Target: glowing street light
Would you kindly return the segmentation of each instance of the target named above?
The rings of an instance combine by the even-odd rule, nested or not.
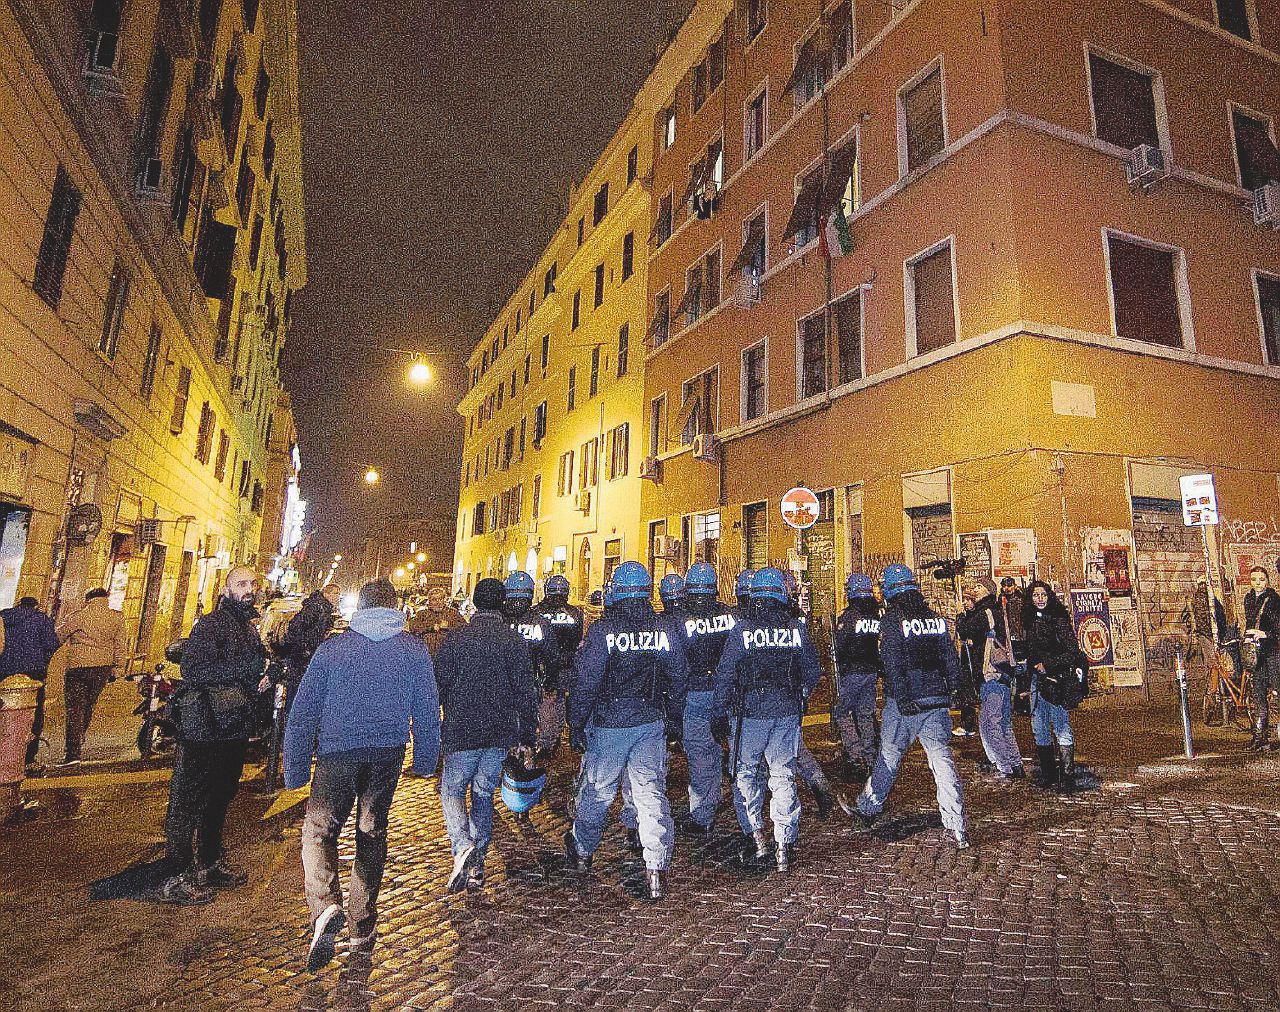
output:
[[[395,571],[395,575],[397,579],[402,579],[406,576],[406,571],[404,567],[398,567]]]
[[[432,379],[432,372],[427,362],[421,359],[416,359],[411,365],[408,370],[407,377],[408,382],[413,386],[418,387],[423,387],[430,383]]]
[[[416,556],[416,561],[419,563],[425,563],[426,559],[426,554],[422,552],[418,552]]]
[[[381,477],[378,471],[374,468],[370,467],[363,475],[364,482],[368,485],[372,486],[377,484],[380,480]]]
[[[338,562],[342,561],[343,556],[339,553],[334,555],[333,560],[334,562]]]
[[[409,562],[405,568],[407,568],[407,570],[412,572],[416,568],[416,564],[413,562]]]

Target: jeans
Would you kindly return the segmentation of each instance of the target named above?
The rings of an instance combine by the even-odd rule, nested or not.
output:
[[[565,723],[565,696],[558,690],[541,693],[537,724],[535,747],[537,751],[549,753],[555,750],[560,740]]]
[[[66,670],[64,695],[66,711],[65,746],[67,760],[81,758],[83,742],[92,718],[94,708],[101,692],[110,678],[112,666],[71,667]]]
[[[770,798],[770,817],[773,824],[775,841],[782,846],[794,843],[798,835],[801,807],[796,787],[797,755],[801,747],[799,715],[775,718],[741,718],[741,740],[735,773],[735,782],[743,803],[744,813],[751,832],[764,830],[764,814],[765,786],[759,766],[763,762],[767,768],[767,781]]]
[[[572,829],[578,852],[584,856],[594,853],[599,844],[609,807],[617,793],[625,771],[628,780],[646,866],[649,870],[665,870],[670,862],[674,844],[674,827],[666,792],[667,758],[665,724],[660,720],[633,728],[608,728],[591,725],[587,730],[587,746],[583,760],[576,816]]]
[[[1010,688],[998,679],[984,681],[980,691],[981,708],[979,718],[979,729],[983,746],[989,760],[1001,774],[1009,775],[1022,766],[1021,754],[1012,728],[1012,694]]]
[[[687,694],[683,722],[683,741],[689,772],[689,811],[691,819],[704,827],[712,826],[722,797],[722,770],[723,752],[711,733],[711,711],[713,695],[712,691],[692,691]]]
[[[313,924],[330,904],[343,906],[338,870],[338,840],[353,807],[357,807],[354,863],[351,870],[349,915],[352,937],[369,937],[377,921],[377,900],[386,861],[389,812],[402,768],[404,752],[401,748],[392,757],[371,763],[319,756],[313,773],[302,834],[302,859],[306,899]]]
[[[228,808],[237,792],[245,761],[247,741],[181,742],[177,748],[165,823],[166,859],[171,874],[179,874],[191,867],[194,858],[193,837],[198,830],[200,864],[207,867],[217,862],[223,854],[222,833]]]
[[[915,715],[901,715],[893,698],[885,701],[882,725],[881,748],[868,781],[857,801],[857,808],[863,815],[874,816],[882,812],[895,782],[905,753],[918,738],[923,748],[936,784],[937,801],[943,824],[949,831],[963,830],[965,826],[963,790],[950,745],[952,726],[949,712],[945,707],[921,712]]]
[[[1036,744],[1041,747],[1053,745],[1056,739],[1057,744],[1064,747],[1074,746],[1074,738],[1069,719],[1069,711],[1065,708],[1047,701],[1039,692],[1037,687],[1034,683],[1031,694],[1032,718],[1032,728]]]
[[[484,854],[492,837],[494,795],[501,783],[503,763],[507,754],[506,748],[485,748],[445,754],[439,785],[446,827],[454,855],[470,845]],[[467,791],[470,790],[470,811],[467,802]]]
[[[877,675],[873,672],[854,671],[840,676],[837,705],[835,709],[835,720],[846,756],[853,761],[872,762],[876,753],[878,730],[876,723]]]

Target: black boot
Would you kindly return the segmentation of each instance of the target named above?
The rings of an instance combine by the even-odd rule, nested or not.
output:
[[[1076,789],[1075,778],[1075,762],[1073,745],[1060,746],[1060,754],[1061,758],[1057,788],[1060,794],[1071,794]]]
[[[1262,720],[1257,720],[1255,724],[1253,737],[1250,742],[1246,747],[1246,751],[1256,753],[1263,752],[1266,748],[1268,733],[1268,723]]]
[[[626,830],[626,838],[629,849],[634,853],[639,854],[643,852],[643,847],[638,829],[632,829],[630,828]]]
[[[1057,759],[1055,745],[1051,744],[1046,746],[1037,745],[1036,750],[1039,763],[1039,770],[1035,785],[1046,790],[1053,790],[1057,782]]]
[[[830,816],[834,807],[835,799],[828,785],[818,783],[814,783],[811,788],[815,796],[818,818],[824,821]]]

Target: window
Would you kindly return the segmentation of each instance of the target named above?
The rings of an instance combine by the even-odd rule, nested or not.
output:
[[[705,60],[695,65],[692,71],[691,84],[691,112],[695,115],[705,102],[708,91],[708,85],[707,66]]]
[[[1280,278],[1255,273],[1259,309],[1262,320],[1262,337],[1264,353],[1264,364],[1275,366],[1280,364]]]
[[[548,405],[545,400],[536,406],[534,414],[533,438],[533,442],[536,448],[546,436],[547,426]]]
[[[696,436],[714,433],[718,426],[718,368],[714,367],[682,384],[682,408],[675,422],[681,430],[681,441],[685,444],[691,443]]]
[[[528,315],[531,319],[535,311],[536,303],[536,288],[532,287],[529,293],[528,306]]]
[[[1179,251],[1158,247],[1117,235],[1107,234],[1107,246],[1116,335],[1122,337],[1168,347],[1185,348],[1180,290],[1181,256]]]
[[[820,167],[804,177],[800,183],[794,205],[792,217],[788,224],[787,233],[794,235],[796,249],[801,248],[816,240],[818,236],[820,210],[818,197],[822,174]]]
[[[667,399],[665,394],[651,400],[650,411],[649,446],[649,456],[656,456],[665,450],[666,438],[666,407]]]
[[[713,93],[724,80],[724,46],[723,37],[716,39],[710,44],[706,60],[708,71],[708,92]]]
[[[1216,5],[1218,25],[1223,29],[1245,40],[1253,39],[1251,20],[1251,13],[1249,9],[1249,0],[1216,0]]]
[[[580,217],[577,224],[577,246],[581,248],[585,240],[585,217]]]
[[[595,397],[599,390],[600,363],[601,351],[601,345],[596,345],[592,348],[591,359],[591,366],[589,386],[589,397]]]
[[[159,179],[148,178],[146,160],[160,157],[159,145],[165,116],[169,103],[173,77],[173,64],[164,46],[155,46],[145,85],[135,141],[135,151],[139,161],[140,182],[149,188],[158,189]]]
[[[767,410],[767,350],[765,341],[761,342],[742,352],[742,379],[741,400],[743,421],[747,421],[763,416]]]
[[[622,247],[621,270],[621,279],[624,283],[634,274],[634,233],[627,233],[624,237]]]
[[[516,334],[520,334],[522,323],[522,310],[517,309],[516,313],[514,330]]]
[[[579,488],[585,488],[594,486],[598,484],[598,472],[599,440],[594,438],[581,445],[580,452]]]
[[[825,313],[819,312],[801,321],[798,327],[798,397],[803,400],[821,393],[827,388],[826,336]]]
[[[540,357],[540,369],[541,375],[544,379],[547,372],[549,361],[549,334],[544,334],[541,342]]]
[[[1269,121],[1249,114],[1238,108],[1232,107],[1232,125],[1240,186],[1250,191],[1255,191],[1270,182],[1280,182],[1280,155],[1272,138]]]
[[[570,450],[565,452],[560,456],[557,485],[557,495],[562,496],[571,495],[573,491],[574,473],[574,451]]]
[[[87,72],[91,74],[109,74],[115,71],[119,54],[119,39],[121,26],[122,0],[94,0],[91,6],[89,20]]]
[[[833,305],[832,312],[836,335],[838,366],[838,381],[841,385],[863,377],[862,353],[862,313],[861,290],[856,290]]]
[[[517,452],[518,459],[523,460],[525,452],[527,431],[527,418],[522,416],[520,421],[520,425]]]
[[[224,429],[220,434],[217,454],[215,459],[214,472],[215,481],[222,482],[226,476],[226,467],[230,444],[230,437]]]
[[[480,534],[485,531],[486,511],[487,503],[483,500],[476,503],[473,508],[472,523],[472,530],[474,534]]]
[[[514,368],[510,376],[509,387],[509,399],[514,399],[516,395],[517,385],[517,372]]]
[[[796,110],[800,109],[819,95],[827,81],[828,61],[828,54],[819,38],[819,33],[814,33],[796,49],[794,69],[788,83],[793,95]]]
[[[628,370],[629,342],[629,324],[623,324],[619,331],[617,351],[617,377],[621,378],[627,374]]]
[[[264,493],[264,487],[258,479],[254,479],[251,500],[251,511],[256,514],[260,515],[263,507]]]
[[[541,503],[542,477],[540,473],[533,476],[531,503],[531,519],[536,520],[540,517]]]
[[[497,405],[496,403],[497,410],[501,410],[504,400],[505,388],[505,384],[500,382],[496,389]]]
[[[490,499],[488,507],[489,515],[489,531],[493,531],[498,529],[500,520],[499,511],[499,496],[495,495]]]
[[[531,355],[526,355],[524,360],[523,375],[523,385],[527,386],[530,381],[531,367],[532,359]]]
[[[576,384],[576,365],[570,367],[568,371],[567,388],[567,411],[573,411],[575,406]]]
[[[197,435],[195,457],[201,464],[208,464],[211,455],[215,421],[214,413],[210,403],[206,401],[202,404],[201,415]]]
[[[686,543],[691,543],[693,547],[693,561],[704,561],[716,566],[719,558],[718,554],[720,535],[720,515],[718,511],[684,518],[683,531]]]
[[[688,322],[692,323],[719,305],[721,292],[720,253],[718,248],[708,252],[698,263],[688,270],[686,277],[686,291],[679,312],[683,312]]]
[[[656,246],[661,247],[670,237],[673,230],[672,195],[668,192],[660,201],[654,232]]]
[[[767,0],[745,0],[746,22],[746,38],[747,42],[753,41],[765,27],[767,19]]]
[[[908,330],[914,340],[914,355],[921,355],[955,343],[957,332],[952,270],[953,264],[952,247],[949,241],[927,253],[908,265],[906,278],[908,323]]]
[[[180,435],[185,428],[185,415],[189,394],[192,376],[192,370],[186,366],[181,366],[179,371],[170,423],[170,432],[175,435]]]
[[[249,494],[251,474],[250,469],[251,465],[249,459],[243,459],[240,465],[240,473],[238,485],[238,494],[240,498],[247,498]]]
[[[575,329],[580,325],[581,313],[581,290],[579,289],[574,294],[572,306],[571,329]]]
[[[1101,140],[1129,149],[1145,144],[1162,147],[1157,114],[1155,80],[1151,74],[1130,68],[1091,52],[1088,56],[1095,135]]]
[[[769,565],[767,537],[768,509],[767,501],[744,505],[743,510],[743,536],[744,560],[748,568],[758,569]]]
[[[623,423],[610,430],[607,435],[608,459],[606,474],[607,480],[613,480],[627,475],[629,468],[629,423]]]
[[[656,296],[654,313],[651,321],[649,334],[651,347],[657,348],[666,342],[670,335],[670,290],[665,290]]]
[[[942,71],[940,63],[914,83],[908,85],[899,92],[899,116],[900,170],[903,175],[914,171],[941,153],[946,145],[946,139]]]
[[[833,75],[843,69],[852,57],[854,45],[853,16],[852,3],[842,2],[830,15],[829,35],[831,40],[831,66]]]
[[[149,399],[154,388],[156,370],[158,365],[162,338],[160,326],[157,322],[153,321],[150,326],[147,345],[144,357],[140,385],[140,394],[144,400]]]
[[[121,260],[117,257],[114,263],[109,282],[98,351],[111,360],[115,359],[121,327],[123,322],[130,282],[130,275]]]
[[[674,143],[676,138],[677,114],[676,105],[674,103],[662,112],[662,138],[664,151],[670,148]]]
[[[629,152],[627,157],[626,178],[626,182],[628,186],[635,181],[638,175],[638,146],[633,145]]]
[[[36,293],[52,308],[56,310],[61,299],[65,272],[82,198],[81,192],[72,182],[64,167],[60,163],[57,168],[50,205],[37,258],[32,285]]]
[[[746,104],[744,118],[744,142],[745,160],[748,161],[760,151],[764,144],[766,133],[767,90],[762,90]]]
[[[593,308],[600,308],[604,301],[605,279],[605,268],[603,262],[595,267],[594,278]]]
[[[609,183],[606,181],[601,184],[594,197],[592,221],[593,219],[593,227],[600,225],[608,213],[609,203]]]
[[[555,286],[558,275],[558,264],[553,263],[544,274],[544,299],[555,292]]]
[[[703,314],[703,296],[702,287],[703,281],[701,260],[688,269],[686,273],[685,290],[683,298],[676,312],[677,316],[684,315],[687,324],[691,324]]]

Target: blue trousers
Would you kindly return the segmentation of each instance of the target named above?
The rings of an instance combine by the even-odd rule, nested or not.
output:
[[[700,825],[707,827],[713,825],[722,796],[722,749],[711,734],[711,714],[713,691],[691,691],[687,695],[683,719],[683,743],[688,765],[689,783],[689,809],[691,818]]]
[[[945,707],[926,711],[916,715],[901,715],[893,698],[887,698],[884,707],[881,734],[881,747],[869,779],[857,801],[858,810],[865,815],[874,816],[882,812],[895,782],[905,753],[917,739],[922,745],[936,784],[937,800],[943,824],[948,830],[964,830],[965,820],[962,786],[954,760],[950,744],[952,728],[950,713]]]
[[[576,815],[572,830],[579,853],[584,856],[594,853],[600,842],[609,808],[617,794],[625,772],[647,868],[651,870],[665,870],[669,864],[674,846],[675,831],[666,792],[667,757],[665,727],[661,720],[647,724],[630,728],[608,728],[592,725],[587,728],[587,747],[583,759]]]
[[[770,799],[770,818],[773,823],[775,842],[790,845],[797,839],[801,807],[796,785],[797,755],[800,748],[800,717],[794,715],[780,718],[742,718],[741,740],[735,774],[735,782],[743,803],[743,813],[751,833],[764,828],[765,784],[759,769],[762,761],[767,768],[767,782]]]
[[[467,846],[472,846],[484,853],[491,839],[494,807],[494,795],[501,783],[502,767],[508,751],[503,748],[487,748],[445,754],[439,785],[446,827],[454,855]],[[470,790],[470,808],[466,799]]]
[[[845,754],[851,760],[872,763],[877,747],[876,705],[877,701],[877,676],[875,672],[854,671],[840,676],[835,716]]]
[[[1012,694],[1010,688],[997,678],[983,682],[979,693],[980,703],[979,728],[982,744],[989,760],[1000,773],[1008,775],[1022,765],[1021,753],[1012,729]]]
[[[1069,719],[1069,711],[1065,708],[1047,701],[1038,690],[1038,683],[1034,683],[1032,689],[1031,697],[1032,713],[1032,729],[1037,746],[1051,746],[1055,741],[1062,746],[1074,746],[1074,738]]]

